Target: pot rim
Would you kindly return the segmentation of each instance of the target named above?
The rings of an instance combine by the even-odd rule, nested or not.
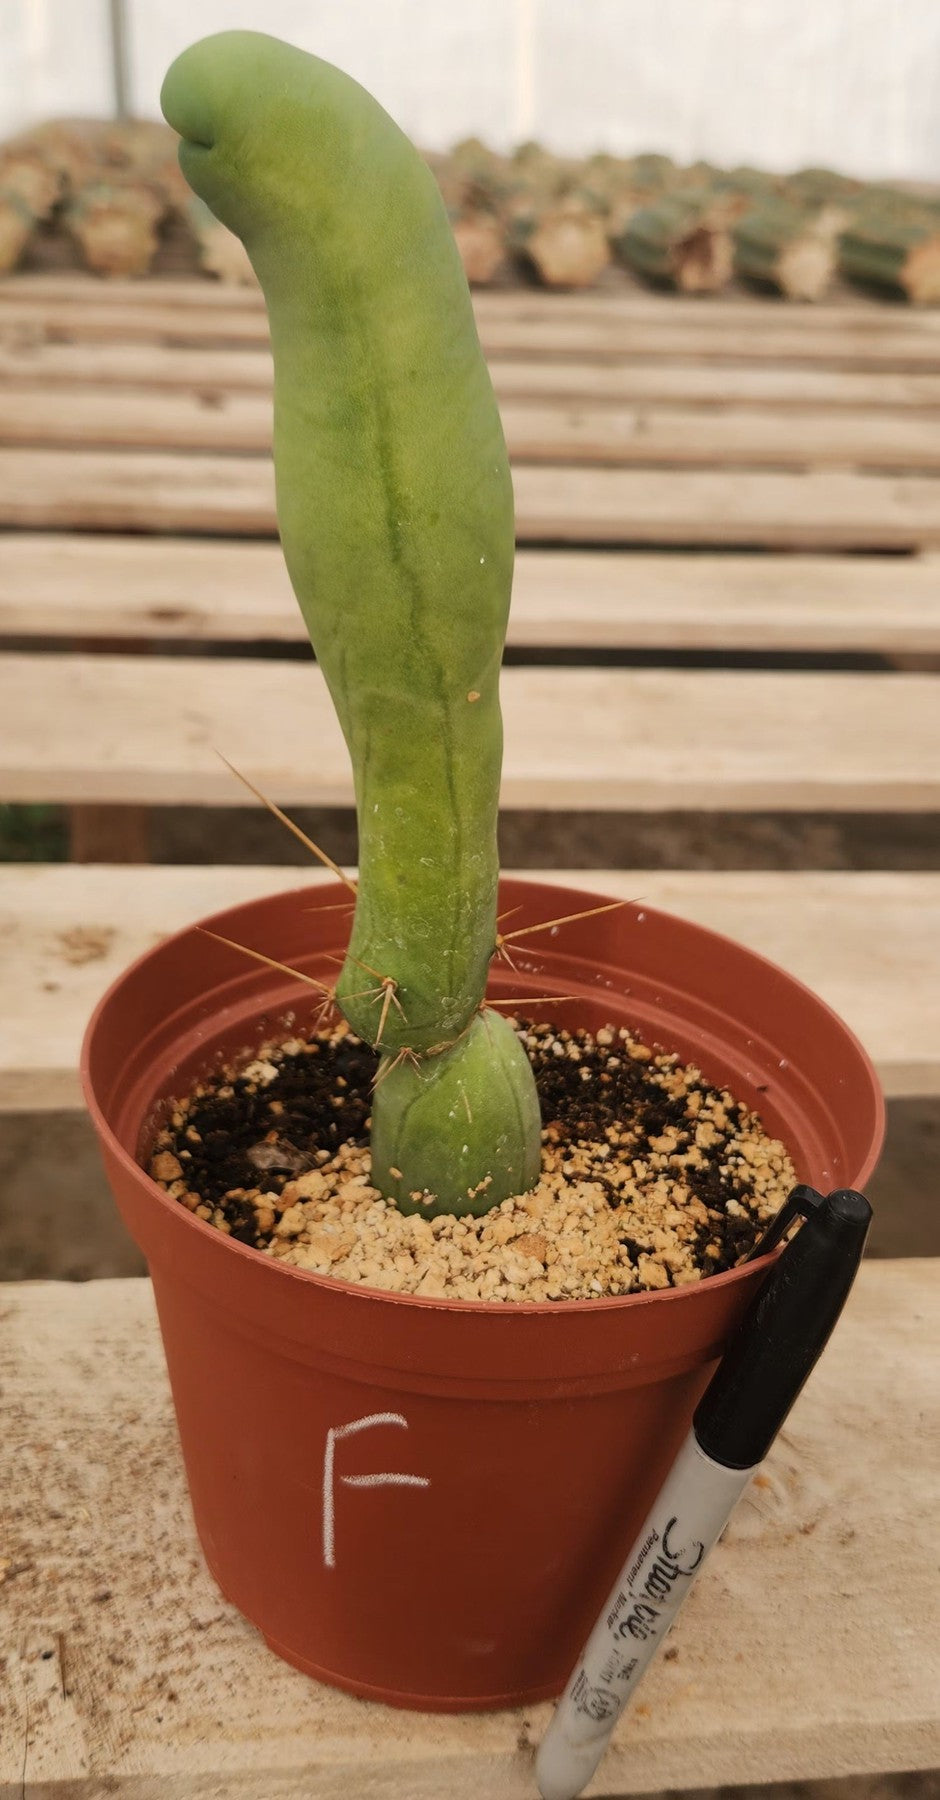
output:
[[[110,1152],[181,1228],[192,1230],[221,1250],[245,1259],[245,1268],[261,1264],[270,1274],[363,1302],[482,1317],[575,1317],[680,1302],[707,1289],[709,1293],[753,1277],[755,1270],[769,1269],[781,1249],[680,1287],[584,1299],[533,1301],[484,1301],[405,1294],[336,1279],[268,1258],[195,1216],[164,1191],[118,1140],[98,1101],[90,1069],[93,1042],[108,1007],[125,982],[152,959],[199,928],[219,922],[244,905],[274,901],[305,890],[292,887],[205,916],[164,937],[129,963],[106,989],[95,1006],[84,1033],[78,1066],[82,1093],[97,1134],[108,1142]],[[885,1133],[886,1112],[884,1095],[873,1064],[859,1038],[834,1009],[803,982],[760,953],[723,934],[642,901],[626,901],[623,910],[637,909],[667,926],[674,922],[700,935],[704,941],[729,946],[781,977],[829,1017],[857,1052],[868,1073],[875,1118],[872,1146],[857,1180],[866,1182],[876,1165]],[[511,879],[515,887],[526,885],[536,890],[577,892],[589,904],[611,898],[591,890],[564,890],[562,881],[527,881],[525,876]],[[342,884],[317,881],[311,887],[328,895]],[[298,982],[298,998],[305,988]]]

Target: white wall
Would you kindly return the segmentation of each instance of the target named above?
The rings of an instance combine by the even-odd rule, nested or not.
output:
[[[492,136],[505,131],[512,114],[515,53],[513,0],[266,0],[200,0],[196,8],[180,0],[130,0],[132,89],[146,111],[156,111],[161,76],[171,58],[193,38],[193,16],[198,15],[200,31],[236,27],[268,30],[342,66],[380,99],[411,135],[427,146],[446,145],[475,131]]]
[[[138,112],[155,114],[161,75],[176,52],[197,35],[234,25],[270,30],[338,62],[371,88],[410,133],[427,147],[443,147],[472,132],[504,146],[534,135],[560,151],[663,149],[684,160],[704,156],[726,163],[746,161],[784,169],[817,162],[868,175],[940,178],[940,0],[127,0],[131,93]],[[0,0],[0,135],[50,113],[106,113],[109,109],[108,0]]]
[[[112,96],[108,40],[108,0],[0,0],[0,137],[34,120],[73,114],[105,115],[110,109]]]

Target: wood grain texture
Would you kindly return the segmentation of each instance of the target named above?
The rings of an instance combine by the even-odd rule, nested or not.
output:
[[[853,313],[819,326],[816,315],[742,303],[737,310],[669,312],[668,301],[635,305],[630,297],[614,300],[599,295],[557,302],[538,295],[505,293],[477,304],[477,321],[484,350],[489,356],[551,356],[595,359],[629,355],[662,358],[685,356],[743,364],[770,357],[799,364],[928,371],[940,369],[940,337],[928,322],[925,328],[909,329],[906,316],[889,310]],[[267,343],[267,320],[259,294],[214,289],[215,303],[187,304],[163,294],[161,283],[140,284],[128,304],[114,305],[119,295],[93,290],[87,298],[70,297],[53,284],[25,298],[15,280],[5,285],[0,303],[0,334],[8,341],[103,342],[256,345]]]
[[[563,870],[540,877],[673,912],[736,939],[785,967],[823,996],[850,1024],[870,1051],[889,1095],[940,1095],[940,875],[913,873],[696,872]],[[0,1042],[0,1111],[70,1109],[80,1104],[77,1067],[81,1034],[99,996],[130,962],[166,934],[230,905],[321,879],[316,869],[158,866],[146,869],[66,866],[0,867],[0,941],[3,945],[4,1027]]]
[[[802,308],[787,306],[778,297],[750,292],[695,297],[646,290],[621,277],[623,285],[582,293],[546,292],[529,286],[472,293],[477,319],[505,316],[541,321],[562,318],[652,319],[661,323],[696,324],[704,331],[733,325],[754,326],[761,321],[798,335],[808,330],[838,333],[850,326],[874,336],[901,333],[933,339],[940,337],[940,322],[935,311],[900,308],[856,289],[849,298],[828,296],[808,314]],[[20,272],[0,280],[0,306],[26,301],[40,305],[50,300],[111,305],[121,311],[163,309],[168,304],[181,311],[191,308],[223,313],[234,305],[239,310],[265,310],[260,286],[235,290],[202,277],[154,275],[147,281],[113,279],[104,284],[83,270],[51,272]]]
[[[808,334],[839,334],[849,327],[874,338],[901,335],[932,340],[940,338],[937,314],[929,309],[900,309],[857,289],[848,297],[829,297],[810,311],[784,304],[779,298],[753,292],[699,296],[654,292],[638,286],[618,272],[619,283],[585,293],[548,292],[529,286],[473,291],[474,310],[481,325],[504,316],[532,324],[559,321],[650,321],[682,327],[692,323],[705,333],[739,325],[755,329],[762,325],[798,336]],[[264,301],[259,285],[236,288],[191,275],[156,275],[145,281],[116,278],[104,284],[83,270],[72,271],[18,272],[0,281],[0,307],[66,302],[80,309],[89,305],[142,314],[165,311],[168,305],[180,313],[199,311],[223,317],[232,311],[264,313]]]
[[[598,362],[491,358],[491,373],[499,400],[535,399],[616,404],[646,403],[713,406],[850,409],[940,409],[940,374],[807,367],[759,361],[743,366],[678,357],[657,361],[626,355]],[[74,344],[3,333],[0,308],[0,378],[7,387],[50,383],[60,393],[65,386],[184,390],[219,403],[228,391],[270,394],[272,386],[271,358],[267,346],[226,349],[157,343],[83,342]]]
[[[940,429],[934,415],[856,409],[744,407],[707,408],[642,404],[614,406],[607,402],[509,399],[502,404],[502,422],[510,455],[514,462],[628,466],[662,465],[809,468],[829,465],[917,471],[940,470]],[[240,393],[103,391],[55,388],[40,384],[10,389],[0,408],[0,444],[38,448],[92,448],[267,453],[271,447],[272,411],[268,396]]]
[[[533,1757],[551,1707],[464,1717],[396,1712],[317,1685],[278,1661],[218,1593],[203,1564],[191,1522],[149,1282],[124,1281],[8,1286],[0,1332],[0,1362],[6,1399],[5,1476],[7,1574],[2,1623],[7,1718],[0,1749],[1,1789],[78,1800],[99,1792],[141,1800],[347,1800],[440,1800],[531,1800]],[[654,1790],[928,1768],[937,1760],[940,1670],[921,1555],[934,1525],[938,1372],[924,1339],[938,1300],[939,1265],[926,1260],[865,1264],[830,1345],[756,1482],[746,1491],[670,1639],[677,1656],[650,1668],[641,1705],[619,1725],[595,1787],[611,1799]]]
[[[929,554],[906,558],[776,555],[553,551],[522,550],[517,555],[508,641],[513,646],[615,648],[928,653],[940,650],[940,557]],[[278,546],[272,543],[63,533],[9,533],[0,554],[0,636],[178,639],[206,642],[270,640],[302,642],[306,635]]]
[[[502,690],[506,737],[501,800],[506,807],[629,809],[927,810],[940,804],[940,676],[911,674],[789,673],[516,667],[503,671]],[[353,796],[348,756],[320,670],[304,665],[242,659],[9,655],[0,659],[0,799],[78,804],[239,804],[242,794],[215,751],[224,751],[272,797],[284,804],[350,805]]]
[[[18,383],[52,382],[59,390],[72,385],[83,387],[128,386],[138,389],[181,389],[198,394],[220,395],[230,390],[264,393],[269,399],[273,388],[272,362],[268,347],[220,350],[209,347],[175,347],[162,344],[88,343],[72,344],[4,334],[0,308],[0,378],[8,390]]]
[[[889,477],[832,470],[799,474],[740,471],[631,470],[517,466],[514,472],[520,540],[538,542],[737,545],[800,549],[922,549],[940,543],[940,485],[927,477]]]
[[[829,297],[810,311],[768,294],[749,290],[726,294],[681,295],[629,285],[580,293],[551,293],[531,287],[502,291],[478,291],[473,297],[476,316],[481,323],[506,316],[532,323],[603,320],[620,324],[635,319],[680,327],[694,325],[705,335],[731,327],[754,331],[762,326],[797,337],[837,335],[850,328],[874,339],[900,335],[940,342],[940,319],[935,311],[886,305],[883,299],[854,289],[849,296]],[[129,298],[142,292],[139,283],[124,284]],[[84,294],[94,293],[94,283],[85,282]],[[71,294],[79,300],[83,292],[76,284]],[[182,286],[177,291],[180,304],[187,300]],[[38,277],[52,287],[55,278]],[[255,304],[261,304],[260,292],[255,294]],[[197,283],[189,281],[190,294]]]
[[[596,290],[586,294],[547,293],[531,287],[475,292],[472,299],[478,318],[510,309],[527,317],[558,314],[655,317],[709,325],[751,321],[761,315],[799,331],[805,329],[806,316],[801,310],[786,307],[774,297],[753,292],[693,297],[645,290],[625,281],[623,287]],[[154,274],[145,282],[116,278],[104,284],[84,270],[58,271],[19,271],[0,280],[0,306],[9,301],[40,303],[50,299],[109,304],[123,310],[166,305],[223,311],[232,304],[263,311],[264,301],[259,287],[234,291],[202,276]],[[937,334],[937,320],[932,313],[900,311],[859,290],[848,299],[828,297],[810,314],[813,325],[838,331],[851,323],[875,332],[900,329]]]
[[[803,549],[918,549],[940,545],[940,484],[925,476],[888,476],[832,470],[799,473],[517,465],[514,471],[517,539],[524,543],[717,545]],[[268,458],[152,451],[20,449],[0,449],[0,526],[31,529],[69,529],[270,536],[275,533],[274,470]]]
[[[786,363],[844,368],[936,371],[940,363],[940,338],[885,329],[876,335],[852,322],[837,330],[814,331],[811,316],[806,316],[798,332],[761,312],[746,319],[723,321],[704,331],[696,319],[676,321],[618,315],[567,314],[558,318],[507,310],[478,320],[483,351],[490,357],[504,356],[604,359],[626,355],[656,358],[691,357],[740,365],[771,358]],[[89,322],[88,336],[99,335],[103,322]],[[242,320],[232,319],[233,336],[244,328]]]

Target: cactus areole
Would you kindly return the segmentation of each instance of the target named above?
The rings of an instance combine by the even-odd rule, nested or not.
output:
[[[333,66],[263,34],[231,31],[202,40],[179,56],[163,83],[162,110],[181,137],[180,164],[192,188],[244,243],[265,295],[274,361],[274,451],[278,523],[288,570],[353,762],[361,871],[349,951],[335,993],[350,1026],[382,1055],[373,1108],[373,1182],[389,1200],[431,1212],[481,1212],[534,1184],[539,1173],[539,1109],[529,1062],[507,1022],[482,1002],[496,940],[497,814],[502,741],[498,678],[510,597],[514,543],[512,488],[505,443],[461,264],[435,180],[410,142],[365,90]]]

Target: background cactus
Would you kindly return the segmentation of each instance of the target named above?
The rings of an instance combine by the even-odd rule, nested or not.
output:
[[[510,597],[514,541],[511,477],[498,412],[476,331],[467,285],[437,184],[419,154],[373,99],[335,67],[259,33],[232,32],[206,38],[182,54],[168,73],[161,98],[166,118],[181,135],[180,164],[193,189],[244,242],[266,297],[275,367],[274,452],[279,526],[288,569],[351,754],[359,825],[360,878],[349,952],[336,997],[352,1028],[383,1055],[373,1107],[373,1182],[405,1207],[430,1191],[429,1211],[480,1211],[534,1184],[540,1167],[539,1113],[531,1067],[512,1030],[496,1012],[480,1010],[496,938],[496,828],[502,740],[498,679]]]

